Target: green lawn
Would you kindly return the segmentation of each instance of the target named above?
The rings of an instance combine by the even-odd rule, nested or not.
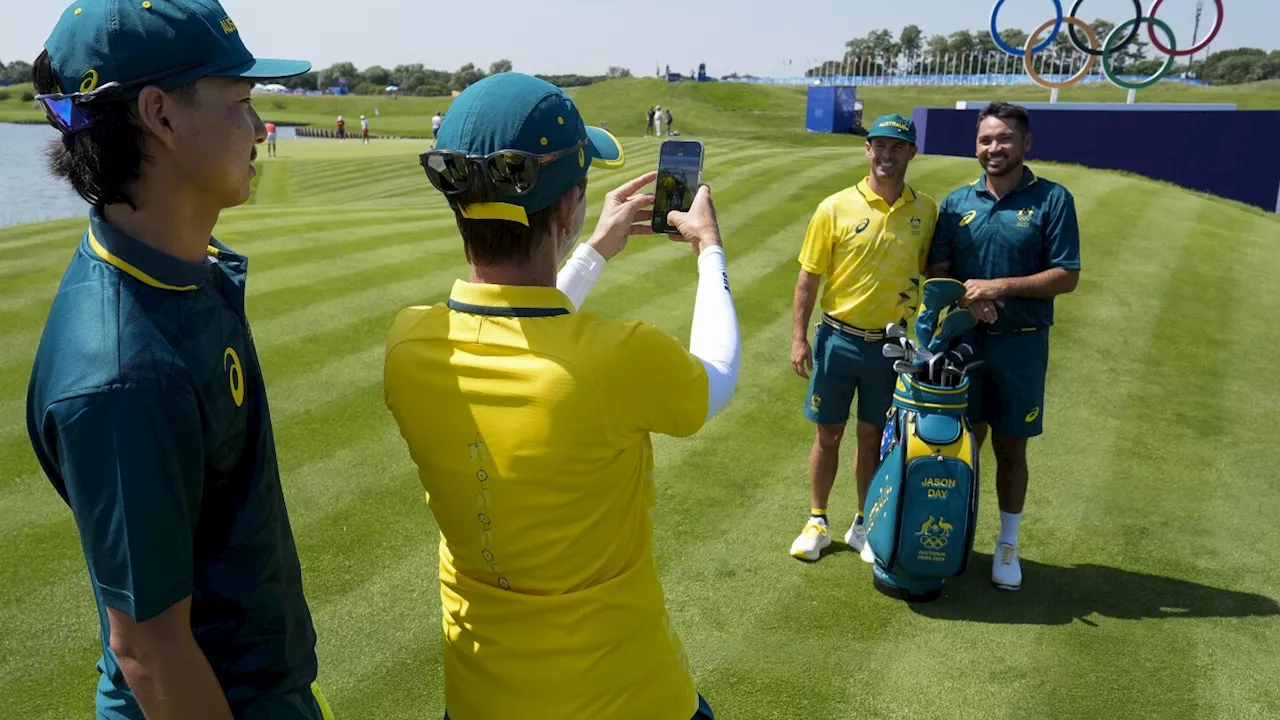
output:
[[[844,144],[849,138],[804,131],[804,119],[807,91],[804,86],[770,86],[733,83],[667,83],[654,79],[623,79],[569,90],[590,124],[606,123],[615,134],[641,136],[644,130],[644,110],[656,104],[672,110],[675,128],[683,133],[813,146]],[[360,114],[368,115],[374,134],[407,137],[429,137],[431,115],[448,108],[452,98],[337,96],[311,97],[256,95],[254,104],[265,119],[280,123],[332,129],[339,112],[348,119],[348,128],[357,127]],[[964,87],[943,86],[859,86],[858,97],[864,100],[864,121],[895,111],[910,118],[914,107],[954,107],[956,100],[1006,99],[1013,101],[1049,101],[1049,91],[1033,86]],[[1245,85],[1204,88],[1168,81],[1138,93],[1138,102],[1231,102],[1243,109],[1280,109],[1280,80]],[[1108,85],[1075,86],[1061,91],[1062,102],[1124,102],[1128,92]],[[0,121],[41,121],[44,116],[29,103],[20,103],[21,91],[31,89],[30,85],[9,87],[10,100],[0,101]]]
[[[1044,436],[1031,444],[1031,487],[1022,536],[1025,588],[1014,595],[995,591],[986,583],[998,519],[988,450],[975,562],[937,603],[912,607],[874,592],[868,567],[847,551],[805,565],[786,554],[807,513],[807,459],[814,429],[800,415],[806,387],[788,363],[795,258],[809,215],[821,198],[858,180],[866,169],[861,153],[847,147],[781,148],[744,137],[708,139],[707,175],[716,192],[744,344],[740,390],[731,407],[693,439],[656,438],[656,553],[675,625],[685,641],[700,688],[722,718],[1272,718],[1280,716],[1280,490],[1262,453],[1273,441],[1280,404],[1272,350],[1280,346],[1279,218],[1158,183],[1074,167],[1034,166],[1075,192],[1082,226],[1084,272],[1077,292],[1058,301]],[[415,163],[421,142],[348,143],[282,142],[280,159],[262,159],[253,203],[225,213],[217,234],[250,257],[249,310],[271,394],[284,483],[319,636],[320,680],[340,720],[440,717],[442,693],[435,527],[381,391],[382,344],[395,312],[408,304],[440,301],[467,269],[451,217]],[[37,720],[89,716],[99,637],[91,593],[71,515],[42,476],[26,440],[23,411],[30,361],[50,299],[84,219],[0,229],[0,629],[0,716]],[[596,312],[651,321],[686,340],[697,275],[686,247],[640,238],[609,266],[586,307]],[[910,181],[938,199],[979,172],[972,160],[923,156],[912,165]],[[630,139],[627,170],[592,173],[591,199],[655,164],[657,140]],[[849,444],[830,510],[841,535],[855,508]],[[789,101],[780,89],[757,104],[779,114]]]

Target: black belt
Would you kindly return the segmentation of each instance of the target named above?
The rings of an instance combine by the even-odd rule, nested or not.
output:
[[[842,322],[824,313],[822,317],[822,322],[830,327],[843,334],[858,338],[870,342],[876,342],[884,340],[887,337],[884,330],[868,330],[852,326]]]

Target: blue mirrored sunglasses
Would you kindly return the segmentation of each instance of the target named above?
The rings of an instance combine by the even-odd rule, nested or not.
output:
[[[65,134],[74,134],[93,126],[97,120],[91,110],[91,104],[95,101],[109,100],[118,97],[119,93],[183,74],[200,67],[202,63],[172,69],[161,73],[125,83],[109,82],[87,92],[38,94],[34,98],[40,103],[48,121],[54,127]]]

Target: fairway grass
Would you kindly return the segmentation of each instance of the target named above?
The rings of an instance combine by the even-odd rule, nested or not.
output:
[[[869,569],[838,540],[820,563],[804,564],[786,554],[807,513],[807,460],[814,428],[801,417],[806,384],[790,370],[791,303],[803,230],[819,200],[863,177],[866,158],[851,147],[778,147],[740,137],[707,139],[706,168],[721,220],[744,346],[739,391],[729,408],[692,439],[655,438],[655,551],[675,627],[685,642],[699,688],[722,718],[1271,718],[1280,716],[1280,491],[1268,456],[1280,407],[1271,350],[1280,346],[1279,218],[1140,178],[1036,163],[1032,168],[1074,192],[1080,217],[1083,269],[1078,291],[1057,301],[1043,436],[1030,444],[1030,490],[1021,537],[1025,586],[1019,593],[998,593],[987,581],[998,524],[992,456],[985,451],[978,539],[973,563],[937,603],[910,606],[874,592]],[[381,395],[383,345],[393,316],[406,305],[441,301],[467,269],[451,215],[416,163],[422,141],[335,142],[281,142],[279,159],[260,157],[252,202],[223,214],[217,236],[249,257],[248,310],[271,396],[283,481],[319,638],[320,682],[339,720],[441,717],[443,710],[435,529],[414,470]],[[74,523],[34,460],[23,421],[27,377],[45,315],[84,218],[0,229],[0,617],[0,717],[45,720],[90,716],[96,672],[97,618]],[[687,342],[696,282],[695,262],[686,245],[640,236],[609,265],[583,310],[654,322]],[[911,165],[910,183],[938,200],[979,173],[973,160],[922,156]],[[589,228],[606,191],[655,165],[658,140],[629,138],[626,170],[591,172]],[[842,536],[855,511],[851,437],[830,506],[833,530]]]
[[[671,110],[675,127],[681,134],[762,140],[774,145],[847,145],[857,138],[804,131],[807,87],[718,82],[710,83],[667,83],[650,77],[613,80],[568,90],[589,124],[603,124],[619,136],[642,136],[644,132],[644,111],[655,104]],[[325,96],[259,95],[253,101],[263,119],[286,125],[304,125],[334,131],[337,114],[343,114],[352,128],[362,113],[368,117],[373,134],[402,137],[429,138],[431,117],[438,111],[447,111],[451,97]],[[910,118],[914,107],[954,107],[957,100],[1049,101],[1050,91],[1033,85],[995,86],[888,86],[866,85],[857,87],[857,97],[864,101],[864,124],[883,114],[898,113]],[[1137,93],[1138,103],[1235,103],[1241,110],[1280,109],[1280,79],[1234,86],[1202,87],[1167,80]],[[1073,86],[1061,91],[1061,102],[1124,102],[1128,92],[1106,83]],[[31,103],[20,103],[20,93],[30,85],[10,88],[10,100],[0,101],[0,121],[43,122],[43,114]]]

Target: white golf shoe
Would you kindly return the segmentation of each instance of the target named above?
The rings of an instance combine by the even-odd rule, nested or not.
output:
[[[993,559],[992,574],[992,582],[995,587],[1002,590],[1015,591],[1020,588],[1022,581],[1022,575],[1016,546],[1006,543],[998,543]]]
[[[869,546],[866,533],[865,524],[860,524],[855,521],[847,532],[844,537],[846,543],[854,550],[859,552],[862,560],[868,563],[874,563],[875,559],[874,555]]]
[[[789,551],[792,556],[805,560],[814,561],[818,559],[822,550],[832,543],[827,524],[819,518],[810,518],[804,527],[801,534],[793,542]]]

